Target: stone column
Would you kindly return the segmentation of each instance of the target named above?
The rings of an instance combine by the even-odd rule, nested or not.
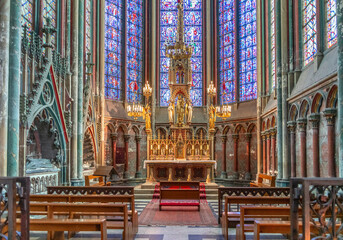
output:
[[[125,149],[125,161],[124,174],[124,178],[129,178],[128,167],[128,157],[129,141],[131,136],[129,135],[124,135]]]
[[[262,162],[263,166],[262,169],[262,173],[267,173],[267,163],[266,158],[267,160],[266,151],[266,135],[264,132],[262,135]]]
[[[240,178],[239,177],[238,168],[238,145],[239,135],[237,134],[233,134],[232,137],[234,141],[234,174],[233,178],[236,179]]]
[[[339,177],[343,177],[343,2],[341,1],[337,1],[337,29],[338,51],[338,62],[337,66],[338,66],[337,72],[338,92],[338,102],[337,106],[338,110],[338,134],[339,138],[338,143],[339,155],[338,153],[339,165]]]
[[[246,180],[250,180],[252,176],[251,171],[250,153],[250,149],[251,137],[252,137],[251,133],[247,133],[245,136],[246,144],[246,169],[245,178]]]
[[[140,142],[142,138],[141,136],[135,136],[136,144],[136,169],[135,178],[142,178],[142,175],[140,169]]]
[[[299,119],[297,122],[298,128],[299,126],[300,142],[300,160],[301,172],[301,176],[299,177],[307,177],[307,168],[306,157],[307,159],[306,152],[306,132],[307,120],[306,118],[304,119]]]
[[[291,121],[287,124],[290,135],[290,152],[291,170],[291,177],[296,177],[296,147],[295,143],[296,137],[295,132],[296,134],[296,123],[295,121]]]
[[[78,22],[79,1],[75,0],[77,1],[72,1],[72,12],[71,17],[72,15],[71,23],[72,21],[71,27],[72,25],[71,34],[71,62],[72,84],[71,89],[72,107],[71,111],[72,117],[72,123],[71,144],[71,185],[79,185],[78,176],[78,166],[77,162],[78,156],[77,152],[78,148],[78,128],[77,130],[78,124],[78,65]]]
[[[84,73],[83,68],[84,70],[84,0],[79,0],[79,8],[78,15],[79,19],[78,24],[79,29],[78,34],[78,49],[79,47],[78,54],[78,96],[77,100],[78,102],[78,106],[77,139],[77,158],[78,178],[81,183],[84,182],[83,171],[83,143],[84,131],[83,122],[84,118],[83,107],[83,96],[84,92],[83,91]]]
[[[4,0],[0,2],[0,90],[1,88],[0,95],[0,176],[7,176],[7,143],[8,121],[8,86],[9,50],[9,38],[10,14],[10,0]]]
[[[20,76],[21,68],[20,70],[21,52],[21,1],[17,0],[10,0],[10,27],[9,40],[10,38],[9,47],[9,58],[8,93],[8,130],[7,161],[7,176],[18,176],[19,148],[19,132],[20,110]]]
[[[271,166],[270,157],[270,152],[271,144],[270,137],[270,133],[269,130],[266,134],[266,166],[267,164],[266,169],[266,173],[269,174],[270,172],[270,164]]]
[[[319,131],[320,115],[318,114],[312,114],[309,116],[309,120],[312,124],[312,138],[313,142],[312,144],[313,154],[312,159],[313,157],[313,177],[320,177],[320,173],[319,166],[320,168],[319,155]]]
[[[113,168],[116,168],[116,147],[118,134],[117,133],[113,133],[112,135],[111,133],[112,145],[112,159],[113,163],[112,164]]]
[[[275,152],[276,154],[276,130],[275,128],[273,129],[272,130],[270,134],[271,136],[271,162],[272,166],[271,168],[274,175],[277,170],[277,166],[276,157]]]
[[[223,156],[222,163],[222,170],[221,177],[222,179],[226,179],[227,177],[227,173],[226,169],[227,171],[226,158],[226,149],[227,137],[226,135],[222,135],[221,137],[222,143]]]
[[[335,152],[335,145],[336,141],[335,130],[335,125],[336,109],[326,109],[324,112],[324,116],[326,117],[327,123],[327,128],[328,148],[328,176],[331,177],[336,177],[336,171]]]

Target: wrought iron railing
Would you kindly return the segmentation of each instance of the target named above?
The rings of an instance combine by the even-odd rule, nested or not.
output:
[[[29,206],[30,184],[30,180],[28,177],[8,178],[4,177],[0,177],[0,240],[5,239],[11,240],[18,239],[25,240],[29,239]],[[21,211],[20,212],[20,219],[17,220],[17,210]]]
[[[292,178],[290,182],[291,200],[291,239],[296,240],[325,239],[330,240],[343,239],[343,227],[342,223],[343,217],[343,178]],[[302,220],[302,229],[298,229],[300,224],[299,220]],[[300,207],[302,212],[301,216],[299,216],[299,211]]]

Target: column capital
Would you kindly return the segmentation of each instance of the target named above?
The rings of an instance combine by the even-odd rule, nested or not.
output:
[[[116,141],[118,137],[118,134],[116,133],[112,133],[110,136],[112,140]]]
[[[291,121],[287,122],[287,127],[290,133],[295,133],[296,129],[297,123],[296,121]]]
[[[335,118],[337,113],[337,109],[335,108],[328,108],[324,110],[324,116],[325,116],[327,121],[327,125],[331,126],[335,124]]]
[[[306,130],[307,120],[306,118],[302,118],[297,120],[297,124],[299,128],[299,129],[301,132],[305,132]]]
[[[136,134],[135,138],[136,142],[140,143],[139,142],[141,141],[142,137],[141,136],[137,136]]]
[[[237,134],[233,134],[232,137],[234,141],[237,141],[239,137],[239,135]]]
[[[248,142],[249,142],[252,136],[252,134],[250,133],[246,133],[245,136],[245,141]]]
[[[267,140],[270,139],[271,133],[271,131],[270,130],[266,130],[265,132],[265,136]]]
[[[227,135],[221,135],[221,137],[222,143],[226,143],[227,139]]]
[[[308,118],[312,125],[312,128],[319,128],[320,116],[320,114],[314,113],[312,114],[311,114]]]
[[[125,134],[124,137],[124,142],[129,142],[131,135]]]
[[[273,128],[270,130],[271,138],[276,138],[277,129],[276,128]]]

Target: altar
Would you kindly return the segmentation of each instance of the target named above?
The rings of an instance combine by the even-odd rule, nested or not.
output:
[[[147,182],[172,181],[206,181],[208,184],[214,180],[214,172],[216,168],[216,161],[212,160],[174,160],[146,160],[143,167],[147,169]]]

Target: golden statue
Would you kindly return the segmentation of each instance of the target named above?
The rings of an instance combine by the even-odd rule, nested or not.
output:
[[[151,117],[150,106],[148,105],[147,104],[146,108],[143,109],[143,119],[147,120],[146,121],[146,130],[150,130],[151,128],[151,120],[150,115]]]
[[[177,104],[177,114],[178,114],[177,118],[177,122],[179,126],[183,126],[184,122],[184,115],[185,111],[184,106],[184,100],[181,96],[179,99],[178,97]]]
[[[216,111],[214,106],[211,105],[209,109],[209,127],[210,129],[214,129],[215,127],[216,114],[215,111]]]

